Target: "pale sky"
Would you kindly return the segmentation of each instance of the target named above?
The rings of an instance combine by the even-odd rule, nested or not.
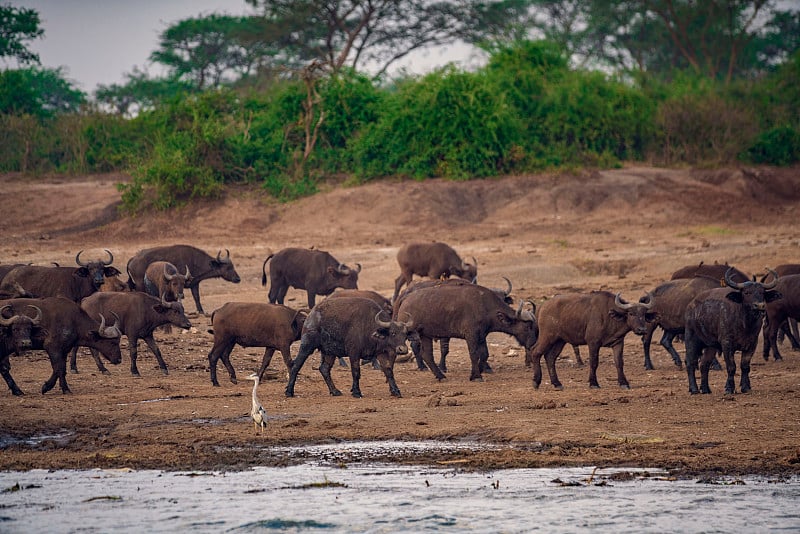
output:
[[[157,76],[163,72],[147,61],[148,57],[157,47],[159,34],[177,20],[215,13],[238,15],[254,12],[244,0],[0,0],[4,4],[38,10],[45,36],[30,43],[30,49],[39,54],[42,65],[48,67],[65,67],[66,77],[80,89],[91,94],[98,85],[124,82],[124,74],[132,72],[135,67]],[[467,46],[457,46],[422,52],[400,65],[415,73],[424,72],[452,61],[466,61],[471,54]]]

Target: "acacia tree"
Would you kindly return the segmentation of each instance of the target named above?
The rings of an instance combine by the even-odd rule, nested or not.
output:
[[[38,12],[33,9],[19,8],[8,5],[0,5],[0,58],[11,58],[22,64],[39,64],[39,56],[28,49],[26,42],[39,38],[44,34],[44,30],[39,27],[40,21]]]
[[[160,36],[159,48],[151,54],[150,60],[168,67],[171,77],[190,81],[198,90],[218,86],[224,81],[229,81],[249,74],[270,53],[270,49],[264,46],[264,41],[243,40],[243,35],[253,35],[248,26],[254,21],[249,17],[237,17],[215,14],[203,17],[184,19],[167,28]]]

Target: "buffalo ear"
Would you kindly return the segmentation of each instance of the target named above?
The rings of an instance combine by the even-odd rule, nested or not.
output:
[[[766,302],[770,302],[783,298],[783,295],[779,291],[769,290],[765,292],[765,300]]]
[[[118,269],[112,266],[108,266],[103,269],[104,275],[106,277],[110,277],[108,278],[122,274]]]
[[[386,328],[379,328],[372,333],[372,337],[376,339],[384,339],[387,337],[388,331]]]
[[[153,308],[157,313],[162,314],[166,313],[166,311],[170,308],[165,307],[164,305],[159,303],[154,305],[153,304]]]
[[[221,267],[222,263],[216,260],[217,259],[212,259],[210,262],[210,264],[213,269],[217,269]]]
[[[659,318],[659,313],[648,312],[646,313],[645,314],[645,320],[648,322],[654,322],[658,320]]]
[[[741,292],[739,291],[732,291],[730,292],[729,292],[725,295],[727,299],[732,301],[733,302],[741,304],[743,301],[743,297]]]
[[[77,275],[81,277],[89,277],[90,275],[88,268],[84,267],[79,267],[73,272]]]

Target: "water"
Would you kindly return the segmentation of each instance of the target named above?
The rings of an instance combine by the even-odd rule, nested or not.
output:
[[[258,468],[236,472],[178,472],[119,470],[76,470],[0,472],[0,533],[51,532],[332,532],[570,532],[602,529],[609,532],[730,532],[745,529],[756,532],[800,530],[800,478],[773,480],[757,477],[721,478],[711,481],[673,480],[657,470],[570,468],[548,469],[512,469],[476,473],[461,471],[457,466],[429,467],[366,463],[344,464],[339,459],[355,444],[302,448],[304,457],[312,457],[306,464],[279,468]],[[395,443],[373,446],[398,447]]]

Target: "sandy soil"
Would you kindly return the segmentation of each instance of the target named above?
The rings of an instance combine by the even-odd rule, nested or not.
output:
[[[447,379],[439,382],[411,362],[397,364],[395,373],[403,398],[392,398],[381,372],[363,368],[362,399],[329,396],[312,355],[298,379],[295,398],[284,398],[285,372],[280,356],[273,358],[271,379],[260,385],[259,394],[270,415],[267,432],[256,434],[249,418],[251,382],[230,383],[221,368],[220,387],[211,387],[207,356],[212,341],[209,317],[197,315],[189,298],[193,330],[156,334],[171,372],[164,377],[142,343],[139,355],[140,378],[131,377],[125,339],[122,364],[102,376],[86,352],[78,358],[80,373],[67,375],[73,394],[38,393],[51,368],[45,354],[38,351],[12,358],[12,371],[25,396],[15,397],[4,387],[0,393],[0,469],[111,467],[182,469],[231,469],[290,461],[271,451],[273,446],[358,440],[456,440],[501,445],[476,453],[435,451],[425,454],[390,454],[380,459],[405,462],[453,463],[468,468],[574,465],[661,467],[680,475],[703,473],[800,473],[800,358],[786,346],[784,362],[764,361],[759,350],[753,362],[751,394],[723,395],[723,373],[712,374],[712,395],[689,396],[686,376],[656,343],[653,348],[655,371],[644,371],[641,341],[630,333],[625,347],[626,373],[633,389],[619,390],[609,348],[601,350],[598,391],[588,388],[588,370],[566,353],[557,366],[565,389],[556,392],[547,381],[535,392],[523,352],[508,335],[489,336],[490,360],[496,372],[471,383],[465,343],[453,339]],[[121,270],[136,250],[160,244],[189,243],[213,253],[228,248],[243,282],[205,281],[200,288],[207,312],[229,301],[267,301],[260,280],[266,250],[300,245],[328,250],[346,264],[362,263],[360,286],[390,296],[397,273],[396,250],[409,241],[442,240],[479,262],[479,282],[504,287],[503,275],[512,280],[514,297],[540,301],[559,292],[608,289],[634,300],[684,265],[704,261],[729,262],[746,271],[760,274],[766,266],[800,261],[798,226],[800,169],[745,168],[704,171],[633,167],[578,175],[538,175],[469,182],[380,182],[358,187],[329,186],[315,197],[279,205],[253,187],[235,187],[219,200],[191,204],[171,212],[124,217],[117,213],[119,176],[28,178],[0,176],[0,262],[72,263],[79,249],[100,257],[107,247]],[[258,367],[263,350],[237,348],[231,357],[240,378]],[[349,391],[350,370],[336,367],[333,378],[340,390]],[[288,305],[303,307],[306,294],[290,289]]]

